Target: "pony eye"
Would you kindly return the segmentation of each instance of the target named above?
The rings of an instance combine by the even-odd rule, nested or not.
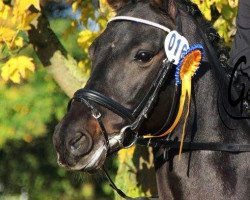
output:
[[[148,51],[140,51],[135,55],[134,59],[141,62],[146,63],[148,62],[153,58],[154,54],[152,52]]]

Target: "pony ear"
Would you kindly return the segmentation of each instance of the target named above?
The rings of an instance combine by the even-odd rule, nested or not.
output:
[[[163,11],[163,12],[168,14],[172,19],[175,19],[177,14],[177,8],[175,0],[150,0],[151,5],[154,7],[156,7]]]
[[[127,3],[130,1],[128,0],[107,0],[108,3],[114,10],[118,10]]]

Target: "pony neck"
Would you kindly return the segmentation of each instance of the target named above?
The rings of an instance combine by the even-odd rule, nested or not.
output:
[[[208,27],[201,28],[203,23],[207,23],[202,19],[197,19],[180,9],[180,13],[178,21],[181,22],[181,29],[182,33],[188,40],[191,44],[200,43],[205,47],[205,63],[202,64],[196,76],[193,81],[192,96],[192,100],[190,108],[190,113],[189,120],[186,132],[186,140],[191,140],[207,142],[211,141],[224,142],[241,142],[246,141],[246,137],[250,137],[246,132],[250,130],[249,120],[235,120],[226,113],[224,107],[229,108],[229,112],[234,113],[238,112],[239,108],[232,108],[228,101],[228,82],[227,75],[224,69],[223,70],[218,61],[216,47],[212,46],[205,36],[206,32],[203,32],[205,28],[212,28]],[[179,137],[182,132],[182,121],[179,126],[178,125],[173,134]],[[218,41],[216,45],[220,45]]]
[[[205,141],[218,141],[226,143],[243,143],[250,140],[250,135],[248,134],[250,127],[250,122],[249,118],[245,120],[241,115],[240,106],[234,106],[230,103],[229,99],[230,95],[236,100],[238,93],[233,90],[236,88],[230,88],[229,80],[229,76],[233,77],[233,74],[228,74],[225,69],[221,66],[219,62],[214,62],[212,59],[216,58],[210,54],[215,53],[214,47],[207,41],[204,43],[210,45],[209,47],[205,46],[207,49],[207,53],[209,56],[209,64],[205,65],[208,69],[194,84],[194,93],[193,97],[195,106],[193,106],[191,113],[194,115],[193,119],[194,123],[196,122],[196,127],[197,132],[203,132],[203,133],[200,139],[205,139]],[[234,91],[232,94],[229,95],[229,90]],[[239,118],[235,119],[234,116],[239,116]],[[213,53],[208,51],[213,50]],[[195,133],[195,130],[191,131]]]

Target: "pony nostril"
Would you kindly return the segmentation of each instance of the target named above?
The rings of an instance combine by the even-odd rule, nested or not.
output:
[[[70,153],[71,153],[75,156],[82,156],[90,151],[92,147],[93,141],[89,134],[86,134],[81,132],[77,132],[74,138],[70,140],[69,145],[69,149]]]

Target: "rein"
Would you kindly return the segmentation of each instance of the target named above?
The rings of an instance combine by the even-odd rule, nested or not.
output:
[[[159,156],[162,161],[169,161],[169,152],[181,149],[180,148],[180,141],[170,139],[171,134],[163,139],[161,138],[143,138],[138,136],[138,130],[146,118],[153,107],[156,100],[158,98],[159,92],[163,85],[170,78],[171,71],[174,66],[173,62],[166,59],[162,61],[162,65],[147,94],[139,105],[133,110],[128,109],[114,100],[94,90],[82,89],[76,91],[68,106],[68,110],[73,100],[75,101],[83,103],[90,109],[92,117],[94,117],[98,122],[108,150],[108,153],[112,153],[121,148],[127,148],[135,144],[150,146],[157,148],[164,148],[164,154]],[[250,144],[241,145],[243,144],[227,144],[212,142],[206,143],[189,141],[191,142],[184,142],[182,147],[184,151],[196,151],[200,150],[211,151],[217,151],[235,153],[250,152]],[[128,125],[124,126],[116,136],[109,137],[102,120],[102,115],[95,106],[96,104],[105,108],[111,111],[125,119],[129,122]],[[159,130],[157,134],[165,130],[170,124],[176,116],[176,109],[178,105],[180,94],[180,86],[176,84],[175,87],[175,92],[173,96],[172,103],[169,115],[163,127]],[[118,16],[111,19],[109,23],[117,21],[130,21],[156,27],[168,33],[172,30],[154,22],[138,18],[126,16]],[[148,197],[132,198],[127,196],[119,189],[116,186],[108,174],[105,168],[103,166],[103,170],[113,189],[123,198],[129,200],[156,200],[159,198],[146,198]],[[208,47],[209,53],[212,58],[214,64],[218,64],[220,62],[216,59],[216,55],[211,47],[202,34],[201,33],[203,39]],[[131,140],[126,141],[127,137]]]

